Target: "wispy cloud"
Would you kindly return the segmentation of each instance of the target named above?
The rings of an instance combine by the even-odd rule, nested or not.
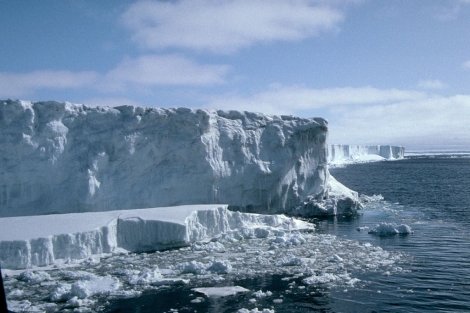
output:
[[[420,80],[417,85],[418,88],[427,89],[443,89],[447,88],[447,85],[442,82],[443,81],[437,80]]]
[[[208,85],[221,84],[225,82],[225,76],[231,67],[224,65],[215,65],[199,64],[192,60],[180,55],[144,55],[133,59],[129,58],[123,61],[105,75],[102,85],[105,89],[117,89],[121,90],[126,88],[135,86],[146,87],[161,85],[188,85],[203,86]]]
[[[423,92],[394,89],[379,89],[368,86],[357,88],[347,87],[343,88],[321,89],[314,89],[298,86],[277,86],[267,91],[250,96],[244,97],[236,95],[224,95],[213,98],[207,103],[208,107],[215,108],[219,108],[245,110],[251,111],[256,110],[272,114],[287,114],[302,115],[303,111],[329,107],[335,109],[341,106],[363,104],[374,104],[423,99],[427,96]]]
[[[432,15],[436,17],[439,21],[449,21],[456,20],[459,16],[463,16],[462,11],[465,7],[465,6],[470,4],[470,0],[455,0],[451,1],[446,1],[436,2],[439,4],[432,4]]]
[[[145,55],[134,58],[128,58],[117,64],[115,68],[102,74],[93,71],[87,72],[78,72],[43,70],[20,74],[16,73],[0,72],[0,97],[27,97],[34,94],[34,92],[46,89],[76,89],[85,88],[97,90],[105,94],[115,92],[121,92],[136,89],[142,90],[157,86],[205,86],[223,84],[230,67],[225,65],[200,64],[183,56],[175,54],[171,55]]]
[[[323,31],[336,30],[344,17],[341,11],[330,6],[323,1],[295,0],[258,0],[246,1],[242,0],[222,1],[200,0],[181,0],[171,2],[143,1],[132,4],[123,15],[122,20],[125,26],[132,31],[134,40],[144,48],[157,49],[172,47],[210,51],[216,53],[224,53],[231,52],[258,42],[287,41],[297,40],[316,35]]]
[[[468,61],[463,63],[462,66],[464,69],[469,70],[470,70],[470,60]]]
[[[29,95],[40,89],[73,89],[77,88],[90,87],[94,85],[99,77],[98,73],[92,71],[78,72],[45,70],[26,73],[18,73],[0,72],[0,96],[9,97],[19,97]]]

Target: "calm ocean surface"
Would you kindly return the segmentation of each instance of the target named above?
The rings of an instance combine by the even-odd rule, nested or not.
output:
[[[405,160],[352,165],[331,169],[332,175],[346,186],[365,195],[382,195],[384,200],[368,204],[360,216],[353,218],[342,217],[314,220],[320,233],[371,244],[392,252],[400,252],[406,255],[399,265],[404,272],[385,275],[378,273],[352,273],[362,282],[348,289],[323,286],[310,286],[294,289],[293,293],[285,293],[292,281],[283,280],[281,276],[270,276],[239,280],[232,283],[253,290],[269,290],[275,293],[283,293],[283,303],[257,301],[257,308],[271,308],[278,312],[470,312],[470,154],[433,156],[409,156]],[[163,291],[147,293],[138,298],[117,300],[107,304],[106,312],[169,312],[174,307],[180,312],[235,312],[240,308],[251,308],[248,301],[251,296],[246,294],[204,301],[200,303],[190,303],[191,286],[167,289]],[[392,222],[409,225],[415,231],[412,235],[381,237],[369,234],[365,231],[357,231],[358,227],[374,227],[381,222]],[[302,285],[300,277],[296,284]]]

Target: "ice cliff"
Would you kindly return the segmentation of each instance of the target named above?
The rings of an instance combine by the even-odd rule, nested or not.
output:
[[[48,214],[137,209],[137,208],[194,204],[228,203],[231,208],[251,212],[304,214],[309,215],[342,213],[354,210],[356,202],[339,198],[326,203],[330,189],[327,165],[327,122],[321,118],[300,118],[289,116],[271,116],[249,112],[210,110],[148,108],[127,106],[115,107],[93,107],[53,101],[37,102],[8,100],[0,102],[0,217]]]

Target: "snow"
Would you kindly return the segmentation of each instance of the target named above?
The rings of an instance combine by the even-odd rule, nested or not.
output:
[[[405,148],[400,146],[380,145],[347,145],[331,144],[327,146],[327,159],[330,166],[340,166],[345,164],[373,162],[379,161],[400,159],[404,158]]]
[[[218,243],[195,244],[199,241],[223,235],[233,239],[242,237],[265,238],[272,232],[282,230],[311,229],[314,225],[282,215],[263,215],[228,211],[227,205],[190,205],[184,206],[101,212],[0,218],[0,259],[3,268],[16,269],[50,265],[62,260],[71,260],[84,259],[97,254],[125,251],[137,252],[152,251],[189,245],[193,243],[194,250],[211,250],[221,252],[225,248]],[[213,265],[213,271],[228,271],[230,265]],[[91,258],[86,261],[91,264],[100,261]]]

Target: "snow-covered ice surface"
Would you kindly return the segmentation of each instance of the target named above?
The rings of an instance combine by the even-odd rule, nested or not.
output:
[[[403,159],[405,154],[405,148],[400,146],[380,145],[349,145],[329,144],[327,147],[327,156],[328,164],[333,167],[342,166],[355,163],[363,163],[390,160]]]
[[[241,231],[241,236],[265,238],[273,231],[307,229],[312,226],[305,222],[281,215],[263,215],[228,211],[227,205],[189,205],[183,206],[116,211],[18,217],[0,218],[0,259],[3,268],[17,269],[56,264],[58,262],[67,262],[90,257],[94,255],[122,250],[133,252],[152,251],[185,246],[192,243],[235,231]],[[220,251],[223,247],[209,244],[209,249]],[[204,246],[198,248],[204,250]]]

